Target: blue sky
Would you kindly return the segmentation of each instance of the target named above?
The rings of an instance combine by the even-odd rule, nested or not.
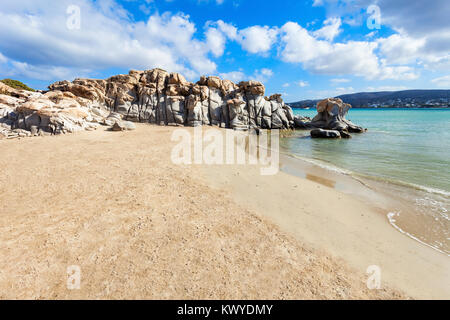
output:
[[[0,78],[13,77],[41,90],[54,81],[79,77],[104,78],[133,69],[148,69],[160,67],[172,72],[180,72],[192,81],[197,81],[200,75],[217,75],[235,81],[254,79],[265,82],[268,94],[281,93],[288,102],[312,98],[320,98],[355,92],[426,88],[431,89],[450,88],[450,3],[446,0],[425,1],[389,0],[290,0],[268,1],[231,0],[2,0],[0,15]]]

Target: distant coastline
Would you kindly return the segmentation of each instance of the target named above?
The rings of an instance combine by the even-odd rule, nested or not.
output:
[[[373,109],[382,108],[450,108],[450,90],[406,90],[404,91],[382,92],[365,92],[343,95],[336,97],[342,99],[345,103],[349,103],[355,108],[375,108]],[[302,109],[314,108],[321,99],[314,100],[310,99],[291,103],[287,103],[290,107]]]
[[[450,109],[450,105],[446,106],[416,106],[412,107],[398,106],[399,107],[393,106],[382,106],[378,107],[364,106],[358,106],[352,108],[354,109],[431,109],[429,110],[436,109],[440,109],[438,110],[445,109]],[[293,105],[287,103],[287,105],[290,105],[292,109],[303,110],[308,110],[312,109],[316,107],[315,105],[310,106],[312,107],[305,106],[307,107],[299,106],[291,106]]]

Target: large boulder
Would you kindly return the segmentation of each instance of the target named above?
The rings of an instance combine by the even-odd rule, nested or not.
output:
[[[298,116],[294,118],[295,127],[299,129],[315,129],[313,128],[336,131],[340,132],[340,136],[347,138],[350,137],[349,133],[360,133],[368,130],[356,125],[347,119],[346,116],[351,108],[351,105],[344,103],[341,99],[335,98],[329,98],[319,102],[317,105],[317,110],[318,114],[311,120]],[[315,134],[319,135],[319,130]]]
[[[345,118],[347,114],[350,109],[352,105],[343,103],[342,99],[336,98],[329,98],[319,102],[317,105],[317,116],[312,120],[311,125],[315,127],[319,128],[342,131],[346,130],[350,132],[363,132],[366,130],[361,127],[357,126]]]

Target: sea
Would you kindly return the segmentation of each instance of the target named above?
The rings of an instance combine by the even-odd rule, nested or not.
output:
[[[450,203],[450,109],[445,108],[427,109],[421,108],[413,109],[393,108],[391,109],[351,109],[347,118],[356,124],[369,130],[365,133],[352,135],[352,139],[329,140],[325,139],[311,139],[307,130],[296,131],[293,136],[282,138],[281,143],[282,152],[290,156],[313,164],[322,168],[331,176],[337,173],[351,178],[362,187],[342,190],[367,195],[369,192],[355,192],[355,189],[364,188],[384,197],[374,197],[385,211],[387,223],[407,236],[445,254],[450,256],[450,221],[449,217]],[[317,114],[316,110],[294,109],[296,115],[313,117]]]

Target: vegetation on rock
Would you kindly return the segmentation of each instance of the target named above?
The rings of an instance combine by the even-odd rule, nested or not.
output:
[[[35,90],[29,87],[25,84],[17,80],[7,79],[2,79],[4,80],[0,80],[0,82],[1,82],[7,85],[12,88],[20,90],[24,90],[28,91],[35,92]]]

